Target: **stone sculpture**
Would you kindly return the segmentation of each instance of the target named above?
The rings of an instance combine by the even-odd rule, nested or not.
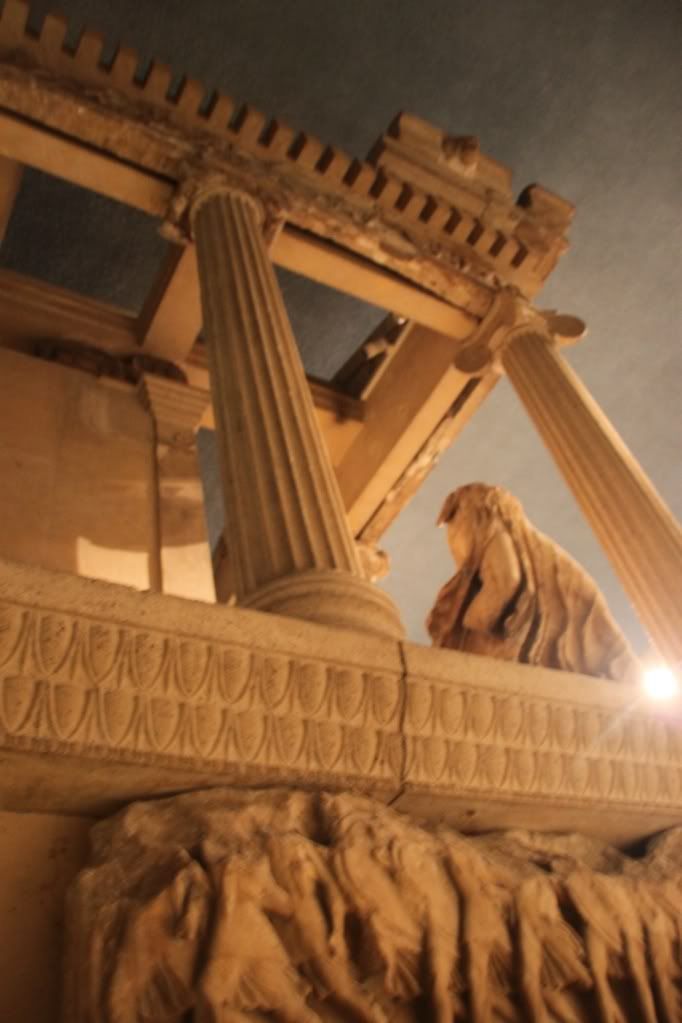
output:
[[[618,680],[636,681],[640,671],[638,661],[618,627],[594,581],[568,554],[529,523],[518,500],[501,488],[477,483],[458,488],[446,498],[437,523],[447,526],[449,545],[458,569],[454,577],[442,587],[426,623],[434,645]]]
[[[466,838],[439,825],[428,829],[365,797],[284,790],[257,792],[217,789],[133,805],[93,829],[91,865],[80,874],[70,894],[65,1017],[71,1023],[275,1023],[458,1023],[627,1023],[678,1023],[682,1016],[682,829],[674,829],[652,842],[641,859],[630,858],[594,839],[515,832]]]

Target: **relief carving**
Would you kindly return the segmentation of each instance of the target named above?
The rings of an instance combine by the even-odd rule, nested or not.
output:
[[[77,755],[90,752],[140,763],[140,757],[224,768],[232,765],[242,778],[245,770],[287,770],[294,775],[373,779],[380,784],[397,777],[401,762],[394,738],[399,720],[400,691],[398,674],[378,670],[371,664],[339,664],[325,657],[293,655],[288,651],[177,636],[162,629],[144,629],[55,611],[0,604],[0,741],[26,750],[28,741],[42,751],[68,750]]]
[[[437,523],[447,526],[449,546],[459,570],[441,590],[426,623],[434,645],[612,679],[636,682],[640,673],[638,661],[618,627],[595,583],[571,557],[529,523],[519,502],[503,488],[471,483],[451,493],[444,504]]]
[[[256,793],[223,789],[133,805],[94,828],[92,862],[77,879],[70,893],[65,1016],[72,1023],[246,1023],[268,1019],[276,1023],[453,1021],[527,1023],[625,1023],[636,1018],[648,1023],[676,1023],[682,1015],[682,829],[674,829],[651,843],[639,860],[579,835],[552,836],[518,831],[469,838],[436,824],[428,829],[366,798],[280,789]]]
[[[46,752],[74,765],[85,755],[123,765],[149,764],[171,789],[177,769],[212,777],[222,784],[304,784],[319,788],[355,784],[378,798],[391,799],[405,786],[429,808],[433,793],[455,802],[501,797],[525,814],[576,807],[600,817],[607,803],[613,819],[634,837],[679,821],[682,789],[682,742],[678,710],[650,709],[636,704],[637,691],[600,684],[564,692],[549,675],[535,677],[516,666],[406,645],[408,670],[401,676],[393,647],[386,644],[356,653],[330,629],[312,650],[300,644],[300,625],[277,624],[276,636],[259,628],[259,614],[224,608],[214,631],[207,611],[189,602],[182,605],[183,627],[173,627],[160,612],[160,597],[129,594],[126,614],[109,621],[102,610],[125,596],[118,587],[74,578],[68,585],[83,596],[83,612],[60,608],[62,576],[5,563],[0,574],[0,736],[1,750],[31,756],[49,781]]]

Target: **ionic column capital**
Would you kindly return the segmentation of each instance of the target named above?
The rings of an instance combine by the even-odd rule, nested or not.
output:
[[[253,188],[253,178],[225,172],[208,171],[200,167],[188,167],[182,175],[171,199],[161,229],[161,235],[177,244],[187,244],[194,241],[196,218],[201,208],[208,202],[222,195],[228,195],[239,199],[251,208],[262,231],[267,244],[275,237],[287,218],[283,203],[274,195],[257,193]]]
[[[240,201],[249,207],[254,215],[257,222],[262,226],[266,218],[266,212],[264,204],[261,200],[244,188],[242,183],[230,180],[223,175],[210,175],[197,181],[188,202],[188,209],[187,213],[190,230],[193,236],[195,220],[202,207],[208,202],[225,195]]]
[[[574,343],[584,336],[586,328],[583,321],[572,315],[560,314],[553,310],[537,310],[514,288],[506,286],[497,293],[489,310],[475,332],[457,352],[454,360],[456,368],[461,372],[476,376],[492,372],[502,376],[504,371],[503,356],[516,338],[529,335],[542,338],[548,346],[555,347]]]

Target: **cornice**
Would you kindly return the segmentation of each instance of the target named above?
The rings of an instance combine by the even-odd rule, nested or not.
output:
[[[153,61],[142,78],[140,68],[145,66],[133,50],[120,46],[109,65],[102,64],[103,36],[85,30],[74,49],[66,49],[67,22],[58,15],[47,15],[37,37],[25,30],[29,7],[23,0],[5,0],[0,22],[0,107],[57,131],[175,183],[182,179],[182,166],[199,160],[207,173],[246,174],[250,193],[283,208],[289,223],[340,244],[419,283],[477,316],[487,309],[486,291],[510,283],[529,297],[536,293],[566,247],[565,234],[572,216],[572,205],[538,185],[529,186],[515,203],[508,189],[505,169],[477,151],[475,159],[452,138],[427,125],[439,137],[436,174],[437,187],[420,187],[419,146],[413,143],[417,119],[401,114],[368,161],[361,161],[223,94],[208,93],[199,82],[185,77],[171,94],[172,70]],[[396,165],[395,152],[413,154]]]

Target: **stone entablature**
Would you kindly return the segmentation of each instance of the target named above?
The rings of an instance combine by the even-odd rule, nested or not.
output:
[[[65,45],[68,25],[62,16],[48,13],[37,36],[26,30],[29,6],[24,0],[6,0],[0,15],[0,106],[23,117],[36,113],[35,95],[40,94],[40,120],[67,137],[74,136],[156,176],[137,203],[154,212],[159,177],[183,180],[183,164],[201,153],[204,162],[247,175],[254,189],[284,206],[289,223],[342,245],[425,286],[478,315],[485,313],[493,289],[501,282],[513,284],[529,297],[537,292],[566,247],[565,235],[573,215],[573,205],[539,186],[529,186],[515,203],[509,187],[509,172],[477,151],[461,153],[455,138],[438,136],[435,145],[447,183],[446,191],[421,180],[413,161],[395,168],[379,152],[372,161],[362,161],[224,94],[211,93],[197,80],[185,77],[171,94],[172,68],[154,60],[143,75],[140,56],[127,46],[118,47],[109,66],[102,62],[104,39],[99,32],[84,30],[74,51]],[[414,131],[419,119],[402,115],[386,134],[413,157],[423,150],[423,132]]]
[[[0,567],[0,743],[4,765],[1,798],[13,808],[101,813],[129,799],[209,785],[292,785],[364,792],[382,801],[471,830],[532,826],[550,830],[578,829],[622,844],[682,822],[682,706],[642,707],[640,691],[632,686],[423,647],[241,609],[210,606],[5,562]]]

